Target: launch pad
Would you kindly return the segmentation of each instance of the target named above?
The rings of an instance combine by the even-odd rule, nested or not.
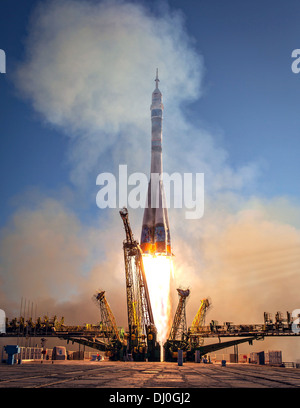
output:
[[[296,321],[299,322],[299,315],[292,321],[290,313],[285,320],[281,315],[277,314],[274,323],[266,313],[263,324],[255,325],[237,325],[227,322],[220,326],[217,322],[212,322],[209,326],[205,326],[205,319],[206,313],[210,306],[210,299],[201,299],[199,309],[190,327],[187,327],[185,305],[190,293],[189,289],[178,288],[178,304],[170,331],[163,342],[159,337],[157,322],[155,322],[146,276],[143,256],[172,258],[170,231],[162,177],[162,130],[163,110],[162,95],[158,87],[158,71],[155,80],[157,86],[152,94],[151,115],[152,128],[151,143],[151,174],[159,176],[150,180],[148,188],[147,203],[144,213],[140,245],[134,238],[129,221],[128,210],[124,207],[120,212],[125,232],[125,239],[123,243],[128,327],[125,332],[117,326],[114,315],[106,298],[105,292],[102,287],[94,296],[94,300],[99,308],[101,317],[99,325],[92,325],[72,327],[66,325],[55,318],[52,325],[49,320],[42,322],[40,319],[34,323],[30,317],[25,323],[25,318],[13,319],[7,326],[7,336],[55,336],[68,342],[81,344],[103,352],[111,361],[158,362],[163,360],[171,362],[177,360],[179,351],[183,353],[183,361],[200,361],[203,356],[214,351],[244,343],[252,344],[256,340],[260,340],[267,336],[295,336],[300,335],[300,326],[297,322],[297,330],[293,330]],[[218,337],[218,342],[205,345],[203,340],[208,337]],[[233,339],[221,342],[221,337],[232,337]],[[158,276],[158,281],[163,276]]]
[[[143,394],[143,390],[154,388],[156,392],[164,393],[165,389],[173,394],[172,388],[176,388],[176,393],[187,392],[191,389],[201,389],[201,397],[206,388],[272,388],[272,393],[275,388],[299,388],[300,370],[296,368],[273,367],[244,364],[227,364],[226,368],[218,364],[202,364],[186,363],[181,367],[167,362],[155,363],[135,362],[122,364],[118,362],[106,361],[99,362],[81,361],[55,361],[53,365],[51,361],[43,364],[30,362],[19,365],[10,366],[0,365],[0,387],[4,392],[4,388],[29,388],[33,389],[56,388],[70,388],[74,390],[80,388],[102,388],[109,389],[107,395],[116,394],[115,388],[119,391],[118,396],[122,395],[122,389],[131,389],[130,394]],[[101,394],[103,403],[105,394]]]
[[[189,290],[177,289],[179,298],[171,329],[168,337],[162,348],[157,339],[157,330],[155,326],[143,263],[142,252],[138,243],[134,238],[129,222],[127,208],[119,212],[123,222],[126,237],[123,243],[125,269],[128,325],[128,330],[124,332],[117,325],[113,313],[105,296],[105,291],[98,291],[93,297],[100,309],[101,320],[100,325],[68,326],[64,324],[63,319],[59,322],[58,320],[35,323],[30,318],[26,323],[23,318],[18,322],[15,318],[7,328],[7,333],[0,336],[15,337],[57,337],[72,343],[77,343],[103,352],[112,361],[159,362],[163,360],[173,362],[178,360],[178,351],[182,349],[184,361],[195,361],[210,353],[243,343],[253,344],[253,340],[261,340],[268,336],[287,336],[292,337],[300,335],[299,330],[293,331],[293,321],[290,314],[284,319],[281,313],[277,311],[274,323],[269,313],[264,313],[264,323],[252,325],[236,325],[226,322],[220,326],[217,321],[212,321],[209,326],[205,325],[205,318],[210,306],[210,299],[201,299],[199,309],[190,327],[187,326],[185,304],[190,294]],[[205,345],[203,339],[218,337],[218,342]],[[220,340],[228,337],[233,339],[225,341]]]

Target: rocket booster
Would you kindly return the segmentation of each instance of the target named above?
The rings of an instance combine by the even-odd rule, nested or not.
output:
[[[162,127],[163,111],[162,94],[158,87],[158,69],[156,72],[156,87],[152,94],[152,103],[150,108],[151,112],[151,122],[152,126],[151,131],[151,171],[146,204],[143,219],[141,238],[141,248],[144,254],[158,254],[171,255],[171,250],[169,222],[162,176],[163,171],[162,166]]]

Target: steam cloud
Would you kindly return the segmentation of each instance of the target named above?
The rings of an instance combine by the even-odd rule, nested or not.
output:
[[[202,297],[210,296],[214,306],[208,317],[222,321],[247,322],[262,322],[264,311],[276,312],[280,308],[290,310],[298,307],[300,230],[297,205],[293,207],[287,199],[267,202],[259,198],[248,200],[243,194],[260,173],[256,163],[250,163],[235,171],[229,165],[227,152],[215,144],[213,136],[206,131],[197,129],[186,120],[181,107],[201,97],[201,85],[204,75],[204,65],[185,29],[183,15],[166,9],[151,12],[143,6],[123,1],[93,3],[85,1],[61,0],[42,2],[31,18],[26,46],[26,57],[17,70],[16,77],[18,88],[24,97],[28,98],[43,120],[63,130],[70,138],[70,177],[78,190],[92,180],[93,185],[99,172],[112,170],[119,164],[128,163],[133,171],[148,171],[150,129],[149,108],[155,70],[158,66],[165,106],[164,136],[166,140],[164,157],[165,171],[205,172],[205,217],[197,222],[187,222],[179,211],[171,211],[170,218],[175,257],[175,285],[190,286],[191,292],[188,308],[188,323],[192,320]],[[100,217],[93,227],[84,225],[79,218],[61,199],[44,197],[36,207],[19,209],[5,229],[1,231],[1,260],[0,271],[2,304],[8,308],[18,307],[22,295],[38,301],[39,307],[65,316],[67,322],[98,320],[98,315],[89,300],[99,286],[107,291],[108,298],[119,325],[126,325],[124,271],[121,247],[124,233],[116,210],[106,222]],[[141,218],[135,218],[132,223],[138,239]]]
[[[167,104],[172,112],[172,104],[176,110],[182,101],[195,99],[199,95],[202,67],[202,60],[193,50],[190,40],[185,33],[181,16],[177,13],[172,13],[161,16],[153,15],[140,5],[118,1],[106,1],[96,4],[84,1],[64,0],[43,2],[33,15],[27,42],[27,58],[16,73],[19,88],[32,102],[35,109],[46,121],[63,129],[77,143],[70,154],[74,168],[72,174],[75,183],[84,180],[103,153],[113,146],[114,156],[121,154],[116,146],[121,142],[122,150],[125,143],[135,152],[140,144],[149,137],[149,128],[144,124],[149,122],[150,95],[153,90],[155,70],[159,66],[161,80],[167,85]],[[140,152],[141,164],[146,157],[143,147]]]
[[[214,145],[212,136],[193,127],[182,114],[182,104],[193,101],[201,96],[201,84],[204,74],[203,58],[195,51],[193,41],[186,33],[183,16],[178,12],[158,11],[154,14],[142,6],[124,1],[105,1],[97,4],[84,1],[67,0],[55,1],[42,2],[33,15],[27,42],[27,55],[17,72],[16,79],[20,90],[32,103],[34,108],[44,120],[64,130],[73,142],[69,155],[72,163],[71,177],[74,183],[82,187],[90,176],[93,180],[105,161],[105,171],[110,171],[108,161],[103,159],[108,150],[114,164],[129,163],[134,171],[145,171],[144,163],[148,162],[150,125],[149,106],[154,84],[155,69],[159,66],[159,74],[163,88],[165,111],[164,133],[171,144],[166,143],[165,160],[168,171],[204,171],[207,178],[213,179],[215,190],[226,187],[239,188],[250,182],[257,170],[255,165],[250,164],[235,172],[226,164],[227,153]],[[189,155],[181,154],[188,149]],[[192,154],[192,150],[197,152],[195,158]]]

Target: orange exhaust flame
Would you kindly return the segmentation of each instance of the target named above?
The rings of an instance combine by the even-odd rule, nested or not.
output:
[[[171,256],[161,255],[143,255],[143,261],[149,292],[154,319],[157,330],[158,341],[159,341],[161,345],[166,341],[170,330],[171,314],[170,285],[171,281],[171,277],[173,274],[173,262]]]

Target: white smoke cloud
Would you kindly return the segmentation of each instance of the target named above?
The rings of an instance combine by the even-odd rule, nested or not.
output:
[[[121,1],[106,1],[99,3],[72,0],[54,1],[41,2],[31,19],[29,33],[26,45],[27,55],[17,72],[18,87],[26,97],[30,99],[34,108],[46,121],[63,129],[70,137],[80,139],[70,154],[78,165],[75,172],[77,179],[85,175],[107,149],[121,141],[126,150],[138,145],[146,146],[149,138],[149,111],[151,92],[153,91],[155,70],[158,66],[160,77],[166,91],[166,102],[170,110],[179,106],[183,101],[192,100],[199,96],[202,71],[202,58],[196,54],[186,33],[180,13],[171,13],[163,15],[154,15],[140,5]]]
[[[106,290],[115,310],[125,310],[126,305],[124,288],[125,276],[123,269],[123,258],[122,249],[123,233],[121,220],[112,222],[109,218],[106,223],[99,219],[95,219],[94,226],[87,226],[83,224],[69,206],[60,199],[49,198],[39,194],[39,201],[17,209],[10,221],[0,232],[0,280],[1,284],[0,299],[2,308],[6,310],[9,318],[19,314],[20,302],[21,298],[25,298],[38,306],[38,312],[42,315],[48,311],[50,316],[57,315],[66,317],[68,324],[79,322],[94,322],[99,320],[99,310],[93,306],[92,297],[99,289]],[[117,314],[120,320],[125,321],[122,312]],[[32,198],[37,198],[36,194],[32,193]]]
[[[27,59],[19,71],[20,85],[26,95],[32,99],[35,109],[39,112],[50,122],[70,130],[90,133],[94,131],[103,130],[109,133],[116,133],[124,126],[138,125],[144,130],[143,120],[148,117],[144,107],[149,105],[149,97],[156,66],[160,65],[162,78],[168,78],[169,99],[179,104],[184,100],[197,98],[199,91],[201,60],[191,48],[179,15],[172,14],[161,17],[150,15],[143,7],[120,1],[106,1],[96,4],[85,1],[64,0],[43,2],[33,15],[27,45]]]
[[[300,229],[295,227],[299,222],[299,212],[295,212],[296,206],[284,198],[265,200],[257,198],[248,201],[240,200],[234,210],[224,198],[208,210],[203,218],[192,226],[176,217],[176,222],[172,224],[175,275],[174,287],[190,288],[191,292],[187,307],[187,323],[191,323],[200,305],[200,299],[207,297],[211,300],[212,306],[206,317],[207,325],[213,319],[222,324],[227,321],[237,324],[262,324],[264,320],[263,312],[270,312],[273,318],[279,310],[286,319],[286,313],[298,308],[299,300],[298,289],[300,282],[299,270],[300,266]],[[282,350],[285,361],[295,361],[299,354],[299,341],[292,339],[267,338],[262,342],[255,342],[253,347],[241,346],[240,352],[268,350]],[[174,303],[178,302],[174,290]]]
[[[133,171],[148,171],[150,139],[150,106],[156,68],[158,67],[165,107],[164,133],[165,137],[165,171],[190,171],[205,172],[207,179],[214,190],[225,188],[239,189],[248,184],[257,175],[257,168],[251,164],[235,171],[227,165],[227,152],[215,145],[212,135],[193,126],[184,116],[181,109],[184,104],[194,101],[201,96],[201,86],[205,70],[202,57],[195,50],[193,39],[188,36],[181,13],[166,9],[152,13],[145,7],[139,4],[115,0],[96,3],[73,0],[54,0],[41,3],[32,16],[26,46],[26,57],[17,70],[16,76],[18,88],[31,102],[34,108],[44,120],[62,129],[72,140],[69,156],[72,164],[71,177],[74,184],[82,186],[88,182],[94,182],[98,173],[113,170],[113,165],[128,164]]]
[[[60,202],[47,198],[34,209],[18,209],[8,226],[1,231],[1,273],[5,278],[3,289],[14,298],[15,294],[19,299],[20,293],[37,293],[41,296],[69,296],[78,290],[82,277],[79,272],[84,261],[88,254],[86,248],[81,239],[82,229],[75,215],[65,209]]]

